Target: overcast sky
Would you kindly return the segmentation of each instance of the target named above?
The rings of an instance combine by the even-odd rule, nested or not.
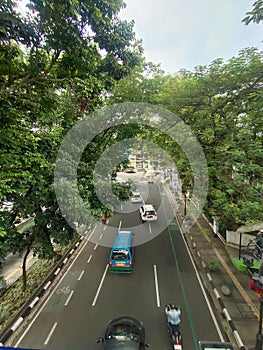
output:
[[[121,18],[135,21],[135,30],[137,38],[142,39],[145,52],[146,59],[155,63],[161,63],[161,68],[168,73],[174,73],[183,68],[190,70],[199,65],[207,65],[217,58],[223,58],[225,62],[232,57],[237,55],[240,50],[247,47],[256,47],[262,51],[263,46],[262,42],[263,36],[262,24],[249,24],[248,26],[241,22],[245,16],[246,12],[251,11],[254,0],[124,0],[127,6],[120,14]]]

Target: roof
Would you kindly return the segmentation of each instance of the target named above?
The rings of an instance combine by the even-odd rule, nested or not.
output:
[[[143,206],[145,209],[146,210],[154,209],[154,206],[150,204],[147,204]]]
[[[119,231],[116,235],[115,240],[113,246],[113,248],[118,248],[118,249],[122,248],[126,248],[131,246],[132,241],[132,237],[133,233],[130,231]]]

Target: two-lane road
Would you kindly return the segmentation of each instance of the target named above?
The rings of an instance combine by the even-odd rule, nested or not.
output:
[[[55,350],[87,350],[100,349],[101,344],[96,344],[97,338],[103,335],[108,322],[113,318],[123,315],[132,316],[142,321],[146,330],[146,337],[151,346],[151,350],[170,349],[164,310],[165,304],[173,301],[182,307],[182,328],[185,350],[197,349],[197,340],[221,340],[211,309],[200,284],[197,272],[193,264],[183,237],[178,227],[173,225],[173,230],[165,228],[173,215],[168,201],[165,195],[162,197],[156,184],[149,186],[149,191],[144,189],[145,184],[140,184],[140,191],[147,194],[146,203],[154,204],[158,210],[158,222],[141,224],[138,212],[138,205],[128,202],[123,205],[123,211],[118,212],[112,219],[108,226],[98,225],[90,235],[97,238],[98,244],[94,244],[86,240],[77,256],[58,286],[52,293],[28,329],[21,337],[16,346]],[[110,225],[123,229],[134,228],[135,240],[139,242],[139,236],[153,238],[135,247],[135,266],[132,274],[113,274],[108,271],[108,263],[110,248],[99,244],[106,236],[110,237]],[[164,227],[161,233],[157,234],[161,227]]]

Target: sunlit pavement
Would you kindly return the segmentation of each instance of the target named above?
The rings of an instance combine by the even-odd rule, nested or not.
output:
[[[15,282],[22,274],[22,270],[23,256],[20,254],[13,254],[11,253],[6,257],[5,262],[2,269],[1,274],[6,282],[7,287],[8,286]],[[26,264],[27,269],[31,267],[37,259],[37,258],[33,256],[33,253],[30,253],[27,259],[27,266]]]

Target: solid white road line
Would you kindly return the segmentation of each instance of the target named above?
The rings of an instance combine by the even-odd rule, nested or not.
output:
[[[158,284],[157,269],[156,265],[153,265],[154,273],[155,285],[156,293],[157,307],[160,307],[160,300],[159,289]]]
[[[80,275],[78,279],[78,281],[81,280],[82,277],[85,271],[83,270]]]
[[[122,221],[120,221],[118,230],[120,231],[122,223]]]
[[[149,232],[151,235],[152,231],[150,222],[148,222],[149,226]]]
[[[91,261],[92,257],[92,255],[90,255],[87,262],[88,263]]]
[[[188,246],[185,238],[180,225],[176,217],[176,213],[174,211],[174,216],[178,225],[180,232],[181,235],[183,240],[192,264],[194,268],[198,282],[202,292],[205,299],[211,316],[213,320],[214,324],[216,328],[221,341],[224,341],[224,338],[213,311],[213,309],[207,295],[201,280],[201,278],[198,271],[195,263],[193,259],[192,255]],[[170,206],[171,204],[171,202],[169,198],[168,199]]]
[[[93,302],[92,301],[92,306],[95,306],[97,299],[103,283],[108,269],[109,265],[107,264],[104,271],[101,281],[95,296]]]
[[[72,290],[64,305],[65,306],[67,306],[74,292],[74,290]]]
[[[55,330],[55,329],[57,326],[57,322],[55,322],[52,328],[51,329],[51,330],[48,335],[44,343],[44,345],[47,345],[52,335]]]

